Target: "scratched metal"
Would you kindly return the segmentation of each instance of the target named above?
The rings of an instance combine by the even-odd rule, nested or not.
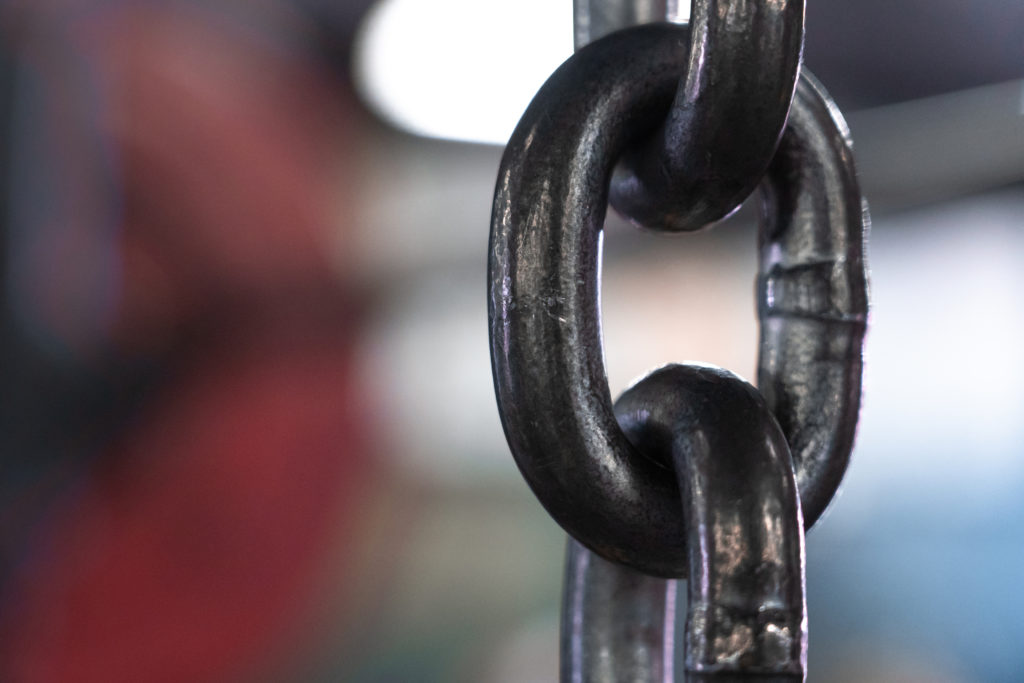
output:
[[[601,233],[613,165],[638,133],[655,127],[671,107],[677,81],[689,53],[688,29],[661,23],[618,32],[583,48],[554,73],[529,106],[507,147],[500,170],[493,209],[489,259],[489,311],[492,364],[499,408],[509,446],[527,482],[552,516],[582,544],[606,558],[657,576],[682,577],[687,573],[687,535],[679,491],[670,463],[635,450],[616,423],[603,362],[598,295]],[[855,177],[849,138],[844,124],[824,92],[805,73],[797,89],[789,124],[765,185],[760,309],[762,332],[759,383],[789,442],[807,524],[819,517],[846,469],[860,401],[861,355],[867,307],[863,242],[868,222]]]
[[[757,390],[728,372],[716,368],[672,365],[654,372],[624,393],[614,406],[624,432],[640,451],[673,461],[681,491],[690,547],[686,624],[685,676],[689,681],[726,681],[754,675],[759,682],[803,680],[806,658],[803,530],[791,461],[782,431]],[[570,540],[563,597],[561,680],[565,683],[647,683],[674,681],[674,635],[677,581],[651,577],[605,560]]]

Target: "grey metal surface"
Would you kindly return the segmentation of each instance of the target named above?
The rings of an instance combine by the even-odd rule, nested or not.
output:
[[[743,2],[735,0],[693,0],[690,7],[691,46],[686,67],[669,113],[642,143],[627,148],[611,184],[611,206],[640,225],[661,230],[681,231],[698,229],[733,213],[757,185],[773,155],[785,123],[799,71],[803,44],[804,1],[798,0]]]
[[[489,310],[493,375],[506,438],[525,478],[548,511],[572,535],[603,556],[661,577],[686,576],[686,534],[678,488],[669,465],[637,452],[623,434],[614,417],[603,362],[598,301],[599,247],[611,169],[634,131],[667,111],[686,48],[686,28],[653,24],[617,34],[582,49],[549,79],[525,114],[503,157],[493,209],[489,265]],[[846,128],[820,89],[807,81],[799,87],[784,152],[772,167],[768,207],[780,214],[766,218],[765,250],[801,246],[778,267],[766,256],[764,315],[772,335],[799,346],[775,359],[762,354],[761,383],[770,389],[772,407],[791,441],[808,520],[816,519],[845,468],[860,392],[860,375],[842,364],[859,367],[867,302],[862,253],[867,214],[863,213]],[[795,429],[803,406],[836,404],[829,418]],[[800,273],[831,271],[826,287]],[[799,331],[825,334],[825,341],[800,340]],[[828,352],[820,359],[800,355],[815,348]],[[808,158],[812,166],[804,173],[799,166]]]
[[[673,461],[682,495],[690,545],[684,668],[687,681],[757,680],[762,682],[802,680],[806,666],[806,616],[802,522],[789,452],[781,430],[758,391],[730,373],[716,368],[673,365],[658,370],[624,393],[614,407],[627,437],[644,453]],[[570,539],[568,548],[562,611],[561,680],[565,683],[653,683],[674,681],[676,581],[655,578],[605,560]]]
[[[628,149],[613,180],[610,198],[613,207],[640,225],[661,230],[697,230],[734,212],[757,184],[768,165],[783,130],[800,67],[803,43],[804,0],[741,2],[734,0],[691,0],[689,16],[692,42],[686,69],[681,78],[671,111],[658,128],[641,144]],[[680,21],[679,0],[575,0],[574,5],[575,47],[580,47],[615,30],[652,21]]]
[[[616,424],[602,358],[598,304],[599,247],[612,167],[637,129],[650,128],[663,117],[671,103],[688,50],[688,29],[661,24],[644,26],[614,34],[581,49],[551,76],[526,111],[506,149],[500,169],[493,208],[489,260],[489,311],[492,365],[500,413],[511,451],[529,484],[552,516],[574,537],[603,556],[665,577],[686,575],[685,536],[677,487],[667,463],[656,463],[636,453]]]
[[[564,683],[648,683],[674,680],[676,581],[650,576],[601,558],[570,537],[567,546],[562,600],[560,680]]]

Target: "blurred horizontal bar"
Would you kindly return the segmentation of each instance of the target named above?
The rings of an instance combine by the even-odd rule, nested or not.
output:
[[[1024,79],[860,111],[848,117],[855,144],[858,166],[864,192],[875,211],[906,208],[1024,181]]]
[[[1024,81],[1017,80],[848,114],[862,187],[874,215],[939,202],[1024,181]],[[501,147],[448,142],[414,137],[377,125],[367,142],[365,173],[361,179],[360,233],[366,241],[363,266],[374,281],[402,276],[414,278],[440,266],[472,266],[483,259],[495,178],[502,151]],[[751,211],[744,211],[737,219],[750,218]]]

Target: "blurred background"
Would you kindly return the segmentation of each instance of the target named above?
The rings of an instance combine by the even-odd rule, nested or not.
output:
[[[493,399],[486,332],[485,263],[490,204],[502,145],[535,89],[572,50],[571,2],[481,0],[4,0],[0,13],[0,680],[16,682],[300,681],[513,683],[556,680],[558,611],[564,535],[535,501],[507,452]],[[856,451],[841,494],[808,538],[810,681],[1024,681],[1024,495],[1024,89],[1024,5],[1014,0],[809,0],[805,60],[847,114],[874,223],[869,252],[873,293],[863,411]],[[613,395],[653,366],[692,358],[755,376],[755,217],[749,207],[715,229],[673,239],[639,232],[611,215],[606,228],[603,301],[606,354]]]

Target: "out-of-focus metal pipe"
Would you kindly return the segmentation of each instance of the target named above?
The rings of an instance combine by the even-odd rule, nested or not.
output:
[[[638,24],[659,21],[682,23],[689,17],[689,0],[609,0],[574,0],[574,46],[577,50],[583,46],[616,30]]]
[[[645,683],[674,680],[674,648],[677,581],[648,576],[604,559],[569,537],[567,548],[563,594],[560,671],[562,683],[590,682]]]
[[[647,576],[635,570],[605,560],[570,537],[568,542],[561,622],[561,648],[560,679],[562,683],[581,683],[585,681],[626,681],[637,683],[673,680],[676,581]],[[653,21],[678,20],[679,0],[574,0],[574,48],[578,50],[587,44],[619,29]]]

